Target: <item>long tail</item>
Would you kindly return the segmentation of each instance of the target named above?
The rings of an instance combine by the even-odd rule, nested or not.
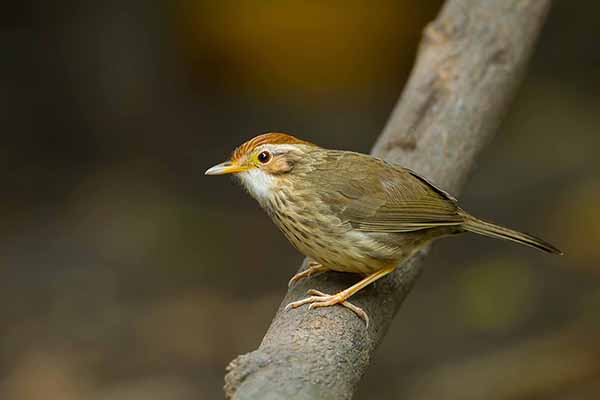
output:
[[[463,225],[465,230],[486,236],[515,242],[542,250],[554,254],[563,255],[563,252],[551,244],[541,239],[525,233],[520,232],[481,220],[465,213],[465,219]]]

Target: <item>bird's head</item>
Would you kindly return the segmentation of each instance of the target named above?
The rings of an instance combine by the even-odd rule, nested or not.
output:
[[[266,201],[272,194],[274,189],[293,173],[295,168],[303,161],[305,155],[319,147],[311,143],[283,133],[267,133],[255,137],[236,148],[229,160],[212,167],[205,172],[206,175],[213,175],[234,174],[239,177],[252,196],[260,202]]]

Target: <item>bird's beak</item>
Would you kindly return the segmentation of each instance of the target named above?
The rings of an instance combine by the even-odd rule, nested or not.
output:
[[[221,175],[226,174],[243,172],[249,169],[246,167],[240,166],[235,164],[230,161],[227,161],[216,165],[208,169],[205,173],[205,175]]]

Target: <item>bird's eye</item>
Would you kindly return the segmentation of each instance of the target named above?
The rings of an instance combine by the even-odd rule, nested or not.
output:
[[[268,163],[271,159],[272,157],[271,153],[267,151],[262,151],[257,157],[258,161],[264,164]]]

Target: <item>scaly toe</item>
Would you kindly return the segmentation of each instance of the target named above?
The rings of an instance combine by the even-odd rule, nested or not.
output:
[[[308,269],[299,273],[298,273],[291,277],[288,283],[288,287],[291,288],[295,282],[299,281],[310,276],[310,269]]]
[[[288,288],[292,287],[296,282],[306,278],[310,278],[314,273],[322,272],[321,268],[323,268],[321,264],[315,261],[309,261],[307,269],[301,272],[296,274],[289,280],[288,284]]]
[[[337,304],[341,304],[345,301],[340,297],[338,297],[334,295],[329,295],[331,296],[313,296],[315,297],[319,297],[322,299],[317,301],[313,302],[309,305],[309,309],[313,309],[315,308],[332,306]]]
[[[288,282],[288,288],[291,288],[295,282],[296,282],[302,278],[302,276],[298,276],[301,274],[295,274]]]
[[[343,299],[343,297],[338,295],[329,295],[315,289],[311,289],[306,292],[311,296],[304,299],[294,302],[288,304],[285,308],[286,311],[295,308],[299,307],[305,304],[310,304],[308,308],[312,310],[319,307],[326,307],[338,304],[352,311],[360,318],[365,321],[367,329],[369,325],[369,318],[366,312],[361,308]]]
[[[296,282],[300,281],[305,278],[310,278],[311,274],[312,276],[312,272],[309,268],[291,277],[289,282],[288,283],[288,287],[292,287]]]
[[[323,300],[323,296],[311,296],[294,302],[288,303],[284,309],[286,311],[288,311],[292,309],[297,308],[305,304],[307,304],[321,301]]]

